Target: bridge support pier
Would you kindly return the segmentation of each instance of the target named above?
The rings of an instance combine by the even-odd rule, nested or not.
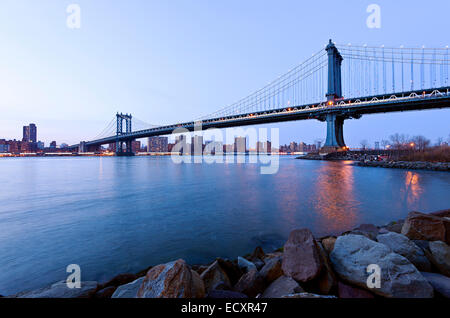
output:
[[[343,131],[344,117],[336,114],[331,113],[326,115],[327,129],[327,135],[325,145],[320,149],[320,153],[328,153],[342,151],[346,151],[347,149],[344,140]]]
[[[132,150],[132,140],[127,140],[129,141],[116,141],[116,156],[133,156],[135,155],[133,151]],[[125,148],[124,146],[125,144]]]

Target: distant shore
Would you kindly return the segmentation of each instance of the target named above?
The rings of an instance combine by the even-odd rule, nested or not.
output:
[[[449,172],[450,170],[450,163],[442,162],[424,162],[418,161],[414,162],[408,161],[358,161],[354,162],[354,166],[371,167],[392,168],[401,169],[424,170],[438,171],[442,171]]]

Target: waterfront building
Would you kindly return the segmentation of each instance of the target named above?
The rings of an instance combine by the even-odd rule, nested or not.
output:
[[[202,155],[203,153],[203,136],[200,136],[196,135],[191,138],[191,154],[198,155]]]
[[[247,151],[246,137],[235,137],[234,146],[234,152],[239,153],[246,153]]]
[[[135,140],[131,142],[131,144],[132,152],[135,153],[139,152],[141,148],[141,141],[137,140]]]
[[[147,142],[147,152],[168,152],[168,137],[148,137]]]
[[[23,137],[22,141],[27,142],[37,142],[37,128],[35,124],[32,123],[27,126],[23,126]]]
[[[267,141],[263,142],[257,142],[256,147],[257,154],[258,153],[270,153],[272,151],[271,147],[271,143],[270,141]]]

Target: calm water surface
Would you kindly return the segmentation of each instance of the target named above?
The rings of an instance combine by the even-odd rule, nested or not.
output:
[[[182,257],[191,263],[209,262],[217,256],[234,257],[251,252],[257,244],[268,250],[280,247],[292,229],[308,226],[317,236],[348,230],[362,223],[384,224],[404,217],[410,210],[429,211],[450,208],[450,174],[445,172],[417,171],[355,167],[346,162],[327,162],[296,160],[291,157],[281,157],[279,172],[273,175],[260,175],[260,164],[174,164],[169,157],[96,158],[9,158],[0,160],[0,294],[7,295],[30,289],[42,287],[67,278],[66,265],[75,263],[81,266],[83,280],[104,281],[119,273],[139,271],[149,266]]]

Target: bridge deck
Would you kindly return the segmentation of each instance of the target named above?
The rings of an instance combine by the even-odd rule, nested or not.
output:
[[[325,120],[326,114],[333,113],[339,114],[351,118],[358,118],[363,115],[368,114],[409,111],[444,108],[450,107],[450,87],[444,87],[436,89],[432,89],[391,94],[337,100],[334,104],[330,105],[325,102],[314,104],[287,107],[271,110],[255,112],[209,119],[197,122],[192,121],[173,125],[162,126],[144,130],[136,131],[131,133],[118,136],[113,136],[97,140],[86,142],[86,146],[92,146],[113,143],[117,141],[127,141],[146,137],[166,135],[174,133],[180,133],[202,129],[203,130],[211,128],[224,128],[280,122],[311,119]],[[75,148],[80,145],[74,145],[70,148]]]

